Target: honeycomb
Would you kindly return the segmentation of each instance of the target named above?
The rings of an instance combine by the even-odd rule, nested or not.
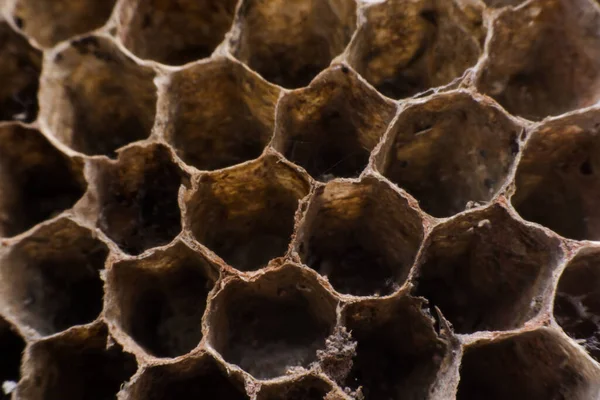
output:
[[[0,400],[165,400],[169,399],[270,400],[593,400],[600,397],[600,4],[595,0],[0,0]]]

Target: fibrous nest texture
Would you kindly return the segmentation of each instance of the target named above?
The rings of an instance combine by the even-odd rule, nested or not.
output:
[[[197,400],[482,400],[597,400],[600,393],[600,2],[591,0],[1,0],[0,29],[0,400]]]

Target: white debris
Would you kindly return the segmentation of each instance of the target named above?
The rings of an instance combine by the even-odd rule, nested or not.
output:
[[[17,382],[6,380],[8,381],[4,381],[2,385],[2,389],[5,395],[9,395],[10,394],[15,390],[17,386]]]

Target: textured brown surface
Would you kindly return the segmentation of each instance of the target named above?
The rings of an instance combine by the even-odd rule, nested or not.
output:
[[[600,4],[595,0],[200,0],[1,0],[0,46],[0,400],[195,400],[478,400],[482,399],[597,400],[600,396]]]

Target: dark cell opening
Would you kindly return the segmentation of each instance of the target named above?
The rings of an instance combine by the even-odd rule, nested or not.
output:
[[[83,176],[82,165],[79,161],[70,159],[53,146],[48,141],[39,131],[16,124],[9,124],[0,127],[0,184],[2,188],[2,199],[0,199],[0,236],[8,237],[17,235],[73,206],[85,191],[86,184]]]
[[[600,181],[597,176],[600,169],[600,142],[598,134],[600,130],[600,109],[593,109],[587,112],[575,114],[548,122],[532,132],[516,172],[516,191],[511,202],[523,218],[543,225],[566,237],[578,240],[600,240],[600,210],[597,206],[597,200],[600,195]]]
[[[539,0],[528,2],[517,8],[507,8],[494,20],[493,35],[488,42],[489,52],[476,83],[480,91],[493,97],[511,113],[533,120],[538,120],[595,104],[600,98],[600,33],[595,29],[600,23],[600,13],[593,1],[581,0],[557,0],[547,1]],[[494,1],[494,3],[515,4],[523,1]]]
[[[436,333],[433,328],[433,322],[421,309],[422,301],[410,297],[392,298],[379,304],[375,301],[354,304],[349,307],[346,318],[346,323],[354,338],[358,343],[352,369],[346,383],[354,388],[362,387],[362,391],[366,399],[391,399],[396,400],[426,398],[434,382],[447,349],[447,345]]]
[[[126,253],[137,255],[150,248],[168,244],[181,230],[181,218],[177,197],[180,186],[186,183],[188,177],[173,161],[167,148],[159,145],[140,148],[131,148],[120,154],[118,162],[109,164],[101,161],[99,165],[99,194],[101,209],[98,225]]]
[[[0,29],[0,116],[0,120],[7,121],[14,120],[26,122],[31,122],[36,119],[38,111],[37,95],[42,59],[41,52],[30,46],[26,39],[18,34],[5,22],[0,22]]]
[[[31,37],[44,47],[51,47],[68,38],[100,28],[109,18],[116,0],[79,0],[75,2],[71,0],[17,0],[13,13],[16,24],[27,36]]]
[[[202,338],[201,321],[206,306],[207,296],[217,277],[216,269],[202,257],[183,244],[179,244],[166,250],[157,252],[148,257],[134,261],[123,261],[116,264],[109,270],[107,279],[108,289],[115,297],[114,302],[109,302],[106,313],[108,319],[113,319],[143,348],[149,353],[158,357],[176,357],[187,353],[196,347]]]
[[[523,333],[519,335],[500,339],[493,342],[483,341],[465,349],[460,371],[461,376],[457,396],[457,400],[474,400],[485,399],[496,400],[505,399],[528,400],[565,399],[584,400],[598,396],[598,390],[594,387],[597,382],[596,367],[578,355],[557,333],[544,329],[536,331]]]
[[[388,295],[400,288],[408,275],[423,236],[422,222],[416,210],[412,209],[407,201],[386,184],[376,179],[366,178],[359,183],[331,182],[319,193],[313,199],[309,207],[305,221],[299,232],[297,250],[304,263],[326,277],[335,289],[341,293],[361,296],[380,295]]]
[[[238,63],[225,58],[191,66],[172,75],[165,87],[160,89],[159,108],[166,110],[166,116],[158,123],[165,128],[166,139],[172,143],[178,155],[188,164],[202,170],[213,170],[232,166],[259,157],[270,140],[273,130],[274,110],[279,94],[279,89],[265,82]]]
[[[72,41],[69,46],[56,53],[45,68],[40,92],[41,116],[50,124],[50,128],[60,141],[77,151],[90,155],[104,155],[115,158],[115,151],[126,144],[147,138],[153,125],[156,107],[156,89],[153,83],[154,73],[151,68],[141,66],[121,52],[111,40],[94,36],[86,36]]]
[[[308,194],[309,184],[297,171],[277,157],[269,155],[251,163],[225,171],[206,175],[200,179],[197,191],[189,195],[187,201],[188,223],[195,238],[225,260],[231,266],[242,271],[251,271],[265,267],[272,258],[285,256],[294,227],[294,216],[300,200]]]
[[[20,384],[17,394],[20,398],[39,400],[51,398],[59,398],[67,400],[77,400],[81,399],[102,400],[115,398],[121,387],[134,373],[137,367],[134,356],[123,352],[121,348],[116,343],[107,348],[107,331],[103,325],[97,324],[91,327],[82,327],[69,331],[63,335],[50,338],[32,345],[24,370],[29,371]]]
[[[494,206],[488,209],[467,214],[435,228],[424,245],[415,280],[417,295],[425,297],[435,306],[439,307],[446,318],[451,322],[458,333],[467,333],[518,328],[541,309],[543,297],[547,295],[552,273],[561,258],[561,251],[557,240],[536,229],[527,227],[512,218],[505,209],[499,206]]]
[[[432,98],[424,103],[411,106],[402,111],[387,137],[387,141],[376,157],[377,168],[390,180],[417,198],[422,209],[435,217],[449,217],[464,210],[469,202],[487,202],[494,198],[503,186],[519,150],[518,134],[522,129],[494,104],[488,100],[461,92],[450,92]]]
[[[2,354],[2,361],[0,364],[0,400],[8,400],[11,398],[10,394],[6,394],[2,388],[3,382],[12,382],[17,383],[20,378],[20,369],[22,354],[25,347],[25,343],[14,328],[9,325],[10,324],[0,317],[0,354]]]
[[[176,2],[166,2],[159,0],[142,1],[134,0],[129,0],[121,3],[119,8],[120,24],[118,35],[128,49],[142,59],[149,59],[170,65],[182,65],[202,58],[209,57],[216,47],[224,38],[232,23],[237,0],[180,0]]]
[[[247,64],[269,81],[287,88],[305,87],[317,74],[328,66],[332,59],[343,52],[355,29],[356,13],[356,4],[351,1],[326,2],[317,0],[296,0],[292,1],[280,0],[273,1],[251,0],[246,3],[240,18],[241,26],[240,37],[235,39],[237,44],[233,51],[236,57]]]
[[[173,399],[182,400],[212,399],[227,400],[248,400],[248,396],[245,394],[243,384],[228,376],[221,366],[210,357],[206,356],[202,358],[189,358],[176,364],[151,367],[145,371],[129,390],[131,400],[169,400]]]
[[[290,160],[301,166],[317,180],[327,181],[337,177],[353,178],[359,176],[368,164],[370,153],[379,142],[397,108],[391,103],[387,102],[359,79],[356,73],[343,66],[336,66],[331,68],[312,83],[310,87],[300,91],[291,92],[282,98],[278,105],[278,128],[275,134],[274,146]]]
[[[232,282],[222,291],[214,301],[210,322],[212,331],[210,341],[214,348],[221,353],[228,362],[238,365],[258,379],[267,379],[285,375],[287,371],[296,367],[306,367],[317,358],[317,350],[325,348],[325,339],[331,333],[335,320],[335,304],[325,290],[317,284],[313,277],[293,266],[288,266],[251,283]],[[219,313],[213,312],[218,307]]]
[[[600,292],[598,284],[600,280],[600,252],[596,249],[584,249],[567,265],[560,278],[554,303],[554,316],[557,322],[569,336],[575,340],[596,360],[600,360],[600,327],[598,323],[598,315],[600,315]]]
[[[476,22],[461,11],[455,1],[434,2],[424,1],[390,0],[365,7],[363,11],[367,22],[360,26],[350,46],[349,61],[354,68],[384,95],[396,99],[406,98],[435,87],[443,86],[461,77],[466,70],[475,65],[482,51],[481,43],[486,34],[480,23],[475,30]]]

